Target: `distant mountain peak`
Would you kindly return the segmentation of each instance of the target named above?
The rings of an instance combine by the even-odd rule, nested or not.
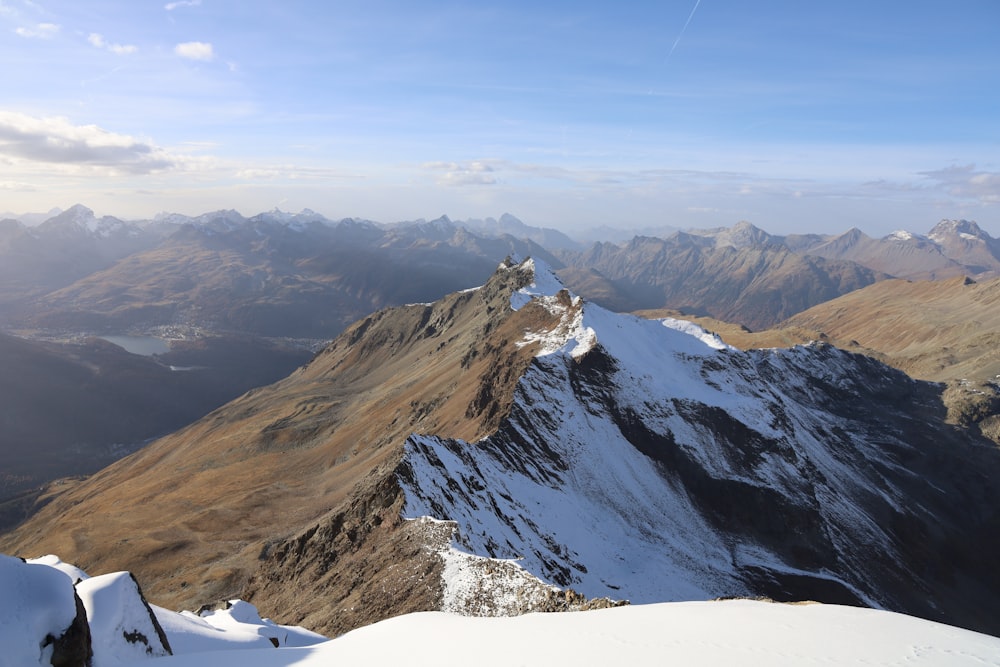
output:
[[[138,229],[134,224],[125,222],[112,216],[96,217],[93,210],[81,204],[77,204],[51,218],[40,225],[39,229],[59,230],[57,234],[74,236],[81,234],[94,237],[107,237],[120,234],[138,234]]]
[[[76,204],[49,219],[49,221],[60,223],[70,223],[78,226],[85,227],[95,219],[94,212],[89,208],[81,204]]]
[[[721,247],[730,246],[738,249],[752,247],[757,247],[769,245],[774,241],[771,235],[746,220],[741,220],[729,228],[719,231],[715,236],[717,246]]]
[[[499,217],[498,222],[503,225],[507,225],[524,226],[524,223],[520,219],[509,213],[505,212]]]
[[[954,220],[944,219],[934,226],[928,235],[931,239],[941,243],[947,239],[957,237],[969,240],[976,239],[986,240],[990,237],[982,230],[975,221],[962,219]]]
[[[74,216],[93,216],[94,214],[93,210],[82,204],[75,204],[62,213]]]

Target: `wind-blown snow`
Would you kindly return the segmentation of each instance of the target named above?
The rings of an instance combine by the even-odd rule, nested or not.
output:
[[[356,630],[336,639],[310,648],[243,651],[237,654],[205,653],[135,663],[134,667],[216,667],[223,664],[238,664],[242,667],[328,667],[332,665],[406,665],[416,667],[503,667],[547,664],[660,666],[665,665],[704,666],[764,664],[775,667],[890,665],[953,667],[1000,665],[1000,639],[890,612],[828,605],[788,605],[742,600],[718,602],[692,602],[634,606],[586,612],[527,615],[509,618],[476,618],[433,612],[404,615]]]
[[[265,640],[267,644],[283,647],[298,647],[312,645],[326,640],[326,637],[297,626],[278,625],[269,619],[262,619],[254,605],[241,600],[230,600],[226,609],[203,612],[200,619],[228,637],[238,638],[241,642],[243,636],[250,636]]]
[[[77,566],[62,561],[58,556],[49,554],[41,557],[27,560],[28,563],[46,565],[54,568],[66,574],[74,584],[79,581],[90,578],[88,574]]]

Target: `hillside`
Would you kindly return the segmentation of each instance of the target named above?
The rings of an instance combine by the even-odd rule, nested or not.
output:
[[[92,473],[152,439],[178,429],[251,388],[278,380],[312,357],[308,351],[246,338],[210,338],[195,342],[177,342],[171,352],[155,357],[138,356],[97,337],[72,344],[32,341],[0,334],[0,404],[4,405],[0,438],[0,527],[20,519],[41,484],[59,477]],[[29,492],[23,502],[5,503],[11,498]]]
[[[939,381],[966,378],[979,381],[991,380],[1000,374],[1000,358],[996,353],[1000,332],[1000,278],[978,282],[962,277],[938,281],[885,281],[814,307],[790,318],[784,325],[819,331],[841,340],[853,340],[892,359],[892,363],[915,377]]]

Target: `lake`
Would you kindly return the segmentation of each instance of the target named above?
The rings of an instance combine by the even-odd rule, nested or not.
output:
[[[150,336],[138,336],[117,335],[113,336],[101,336],[100,338],[119,346],[131,353],[146,356],[165,353],[169,351],[169,342],[163,339]]]

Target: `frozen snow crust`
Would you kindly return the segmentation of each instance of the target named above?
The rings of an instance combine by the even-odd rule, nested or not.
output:
[[[400,665],[446,667],[564,664],[579,665],[683,665],[687,667],[764,664],[775,667],[806,667],[810,665],[894,665],[950,667],[1000,665],[1000,639],[890,612],[825,605],[788,605],[741,600],[734,601],[669,603],[574,613],[534,614],[510,618],[471,618],[437,612],[410,614],[361,628],[334,640],[308,648],[242,651],[238,654],[204,653],[132,663],[152,667],[213,667],[234,663],[245,667],[328,667],[332,665]]]

